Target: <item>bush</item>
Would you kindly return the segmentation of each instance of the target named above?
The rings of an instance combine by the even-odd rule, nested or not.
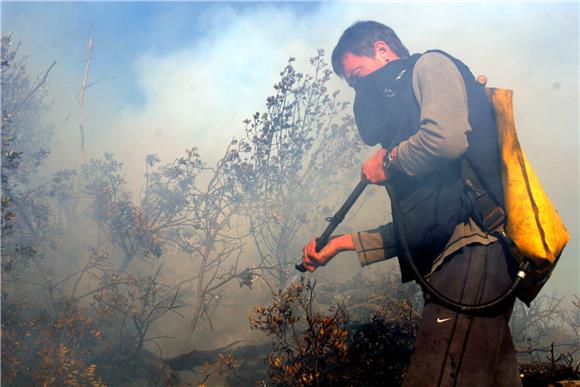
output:
[[[250,316],[250,322],[253,329],[259,329],[270,338],[274,351],[265,359],[269,369],[268,375],[275,385],[292,386],[330,385],[357,386],[385,385],[386,381],[394,385],[400,385],[404,378],[406,368],[412,353],[416,323],[403,320],[387,321],[378,316],[372,316],[364,323],[351,323],[349,316],[343,306],[339,305],[331,308],[327,315],[315,310],[314,300],[316,283],[302,280],[275,295],[271,306],[256,306],[254,314]]]

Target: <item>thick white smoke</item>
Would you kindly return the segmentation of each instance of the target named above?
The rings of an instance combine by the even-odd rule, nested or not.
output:
[[[289,56],[297,57],[299,70],[307,70],[307,58],[323,47],[329,55],[342,30],[357,20],[375,19],[393,27],[412,53],[434,48],[444,49],[462,59],[477,74],[483,73],[489,77],[489,85],[514,89],[516,116],[520,137],[531,161],[569,227],[573,238],[550,285],[566,293],[579,291],[578,284],[578,189],[578,5],[573,3],[555,3],[533,4],[492,2],[488,4],[397,3],[323,3],[306,7],[298,4],[258,3],[244,7],[219,3],[188,16],[195,25],[204,29],[203,38],[187,36],[171,51],[146,50],[126,64],[138,82],[142,98],[139,103],[125,101],[114,92],[124,84],[119,80],[106,81],[90,90],[87,99],[87,140],[90,154],[96,156],[110,150],[126,163],[129,180],[137,187],[144,168],[144,157],[150,153],[158,153],[164,162],[181,155],[184,149],[196,145],[209,163],[219,158],[231,137],[243,135],[242,120],[255,112],[264,110],[264,101]],[[60,59],[68,45],[57,44],[46,50],[34,50],[40,46],[30,41],[41,38],[29,27],[42,28],[45,40],[71,42],[78,58],[77,63],[62,63],[51,82],[55,102],[51,117],[58,124],[69,114],[71,118],[60,129],[55,155],[54,161],[60,168],[75,161],[78,147],[78,110],[73,99],[80,82],[86,34],[89,23],[95,19],[90,4],[76,3],[76,8],[87,10],[76,23],[77,35],[64,30],[61,24],[72,16],[66,12],[47,12],[42,18],[32,4],[18,14],[18,24],[11,23],[8,15],[4,15],[16,37],[30,47],[38,67],[52,59]],[[166,8],[148,24],[158,30],[161,37],[174,27],[173,22],[185,16]],[[94,77],[116,75],[99,67],[99,58],[114,56],[112,41],[96,40]],[[106,7],[100,5],[94,28],[95,34],[107,28]],[[352,92],[338,79],[332,85],[342,89],[344,98],[352,98]],[[86,21],[85,30],[79,27]],[[149,30],[146,36],[155,36]],[[121,40],[131,37],[117,36]]]

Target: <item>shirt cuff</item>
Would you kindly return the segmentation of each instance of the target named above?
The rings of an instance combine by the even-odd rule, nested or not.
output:
[[[362,267],[397,256],[396,242],[392,231],[392,223],[372,230],[352,233],[354,247]]]

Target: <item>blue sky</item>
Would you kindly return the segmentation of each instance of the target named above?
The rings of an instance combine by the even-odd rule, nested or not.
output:
[[[359,19],[375,19],[393,27],[412,53],[434,48],[443,49],[459,57],[477,74],[487,74],[490,86],[513,88],[519,137],[541,180],[570,227],[573,238],[552,283],[554,287],[576,285],[580,271],[578,260],[579,175],[578,58],[579,5],[573,2],[563,3],[482,2],[478,3],[351,3],[179,2],[2,2],[2,32],[13,31],[15,41],[22,41],[22,49],[31,53],[28,63],[31,73],[41,73],[54,59],[58,62],[49,80],[53,107],[45,120],[60,127],[54,146],[54,168],[78,166],[78,108],[75,98],[79,88],[86,54],[86,37],[92,22],[95,47],[90,80],[105,79],[86,92],[87,146],[90,156],[99,156],[105,151],[112,151],[126,164],[129,180],[138,181],[143,171],[143,160],[148,153],[158,153],[165,162],[181,155],[185,148],[198,144],[204,158],[211,162],[219,157],[229,139],[242,133],[242,120],[256,111],[264,111],[264,101],[289,56],[297,57],[298,70],[307,71],[307,58],[321,47],[329,54],[343,29]],[[345,99],[352,99],[352,92],[339,79],[333,79],[331,87],[340,89]]]
[[[22,40],[26,48],[36,55],[41,52],[48,60],[52,51],[54,57],[72,72],[79,72],[78,62],[85,57],[85,41],[90,25],[93,24],[93,36],[96,43],[93,71],[94,78],[114,76],[123,81],[122,85],[118,81],[116,91],[133,102],[140,101],[143,96],[136,83],[133,65],[138,57],[145,54],[163,56],[186,45],[190,45],[203,40],[210,34],[216,33],[216,24],[226,24],[231,16],[241,12],[251,13],[253,9],[266,7],[287,8],[298,14],[310,12],[319,6],[319,3],[293,3],[288,5],[263,3],[219,2],[34,2],[2,2],[2,31],[14,31],[16,39]]]

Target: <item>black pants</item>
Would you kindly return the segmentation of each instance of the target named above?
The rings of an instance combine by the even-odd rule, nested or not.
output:
[[[453,311],[436,303],[427,295],[414,351],[404,384],[405,387],[450,386],[482,387],[487,386],[521,386],[514,347],[508,323],[513,307],[513,300],[500,310],[486,317],[469,315]],[[452,255],[438,270],[431,275],[430,283],[447,297],[465,303],[479,303],[489,301],[499,295],[511,284],[512,278],[509,266],[501,245],[497,242],[489,245],[468,245]]]

